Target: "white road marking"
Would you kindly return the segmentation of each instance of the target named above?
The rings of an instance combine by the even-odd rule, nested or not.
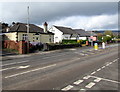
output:
[[[72,84],[78,85],[83,82],[83,80],[79,80],[75,82]]]
[[[77,49],[70,49],[68,49],[73,51]]]
[[[97,78],[93,81],[95,82],[99,82],[103,79],[100,78]]]
[[[42,58],[42,59],[53,58],[51,57],[63,56],[67,54],[61,54],[59,55],[51,56]],[[66,53],[68,53],[67,51]]]
[[[60,90],[64,91],[67,91],[73,88],[73,86],[72,85],[68,85],[68,86]]]
[[[90,78],[89,74],[88,76],[83,77],[83,79],[89,79]]]
[[[0,71],[3,71],[13,69],[17,67],[11,67],[9,68],[1,69]]]
[[[108,63],[111,64],[112,64],[112,62]]]
[[[88,88],[92,88],[95,84],[94,82],[90,82],[89,84],[84,87]]]
[[[16,69],[24,69],[30,67],[30,65],[25,65],[27,66],[20,66]]]
[[[101,78],[101,80],[103,80],[116,83],[120,83],[119,81],[116,81],[112,80],[99,77],[95,76],[91,76],[89,77],[97,78]]]
[[[7,78],[13,77],[21,75],[28,73],[33,72],[44,69],[49,68],[57,65],[55,64],[51,64],[53,65],[50,65],[43,67],[35,69],[32,70],[19,73],[8,76],[4,77]]]
[[[102,69],[106,68],[104,67],[106,66],[102,66]]]
[[[120,58],[118,58],[113,61],[114,62],[115,62]]]
[[[99,71],[102,69],[100,68],[98,69],[96,70]]]
[[[79,90],[83,90],[83,91],[87,89],[81,89]]]
[[[94,53],[89,53],[92,54],[96,54]]]
[[[87,54],[83,54],[87,56],[89,55]]]
[[[17,62],[5,64],[1,65],[4,66],[11,65],[21,63],[29,62],[29,60],[27,60],[25,61]]]
[[[105,65],[107,66],[111,65],[109,64],[109,63]]]
[[[84,53],[80,53],[80,55],[84,56],[85,54]]]
[[[96,73],[97,72],[95,71],[90,74],[92,75]]]

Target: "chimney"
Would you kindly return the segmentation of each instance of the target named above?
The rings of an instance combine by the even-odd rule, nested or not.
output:
[[[7,32],[9,32],[9,28],[7,26],[6,31]]]
[[[47,27],[48,25],[46,21],[44,24],[44,31],[46,34],[48,30]]]

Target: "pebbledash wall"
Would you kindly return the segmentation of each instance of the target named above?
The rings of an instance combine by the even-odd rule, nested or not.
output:
[[[51,34],[47,35],[49,34],[41,34],[29,33],[28,37],[30,42],[35,42],[48,43],[53,43],[54,41],[54,35],[49,35]],[[26,34],[26,35],[28,34],[23,32],[17,33],[18,32],[13,32],[11,33],[5,33],[6,37],[5,36],[5,40],[17,41],[21,41],[26,39],[23,39],[23,35]],[[27,37],[26,36],[26,38],[27,38]]]

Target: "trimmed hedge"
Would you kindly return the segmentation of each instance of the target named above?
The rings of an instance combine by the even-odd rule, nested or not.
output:
[[[67,48],[71,48],[78,47],[82,47],[81,44],[64,44],[54,45],[46,44],[47,48],[44,50],[54,50]]]
[[[62,40],[62,44],[77,44],[78,43],[77,40],[64,40],[66,39]]]

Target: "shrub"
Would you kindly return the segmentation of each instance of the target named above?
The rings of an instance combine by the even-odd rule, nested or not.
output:
[[[66,39],[62,40],[62,44],[77,44],[77,40],[64,40]]]

